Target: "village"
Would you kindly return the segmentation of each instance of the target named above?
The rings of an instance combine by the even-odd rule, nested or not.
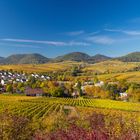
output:
[[[82,82],[78,81],[76,82],[70,81],[66,81],[52,80],[51,76],[49,76],[45,74],[30,73],[30,74],[18,72],[8,71],[1,70],[0,73],[0,93],[3,94],[11,94],[9,93],[16,94],[24,94],[27,96],[37,96],[43,97],[41,96],[58,97],[70,97],[77,98],[83,96],[81,97],[92,98],[108,98],[109,96],[113,99],[122,99],[126,101],[128,97],[127,89],[122,89],[118,90],[116,86],[118,82],[110,82],[106,83],[102,81],[96,79],[96,82],[92,80],[90,80]],[[105,86],[107,88],[109,89],[105,89]]]

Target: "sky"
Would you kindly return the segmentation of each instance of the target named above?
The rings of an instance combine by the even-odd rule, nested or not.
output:
[[[39,53],[45,56],[50,58],[58,56],[72,52],[82,52],[86,53],[90,55],[101,54],[113,57],[125,55],[126,54],[132,52],[140,51],[140,0],[0,0],[0,56],[6,57],[12,54]]]

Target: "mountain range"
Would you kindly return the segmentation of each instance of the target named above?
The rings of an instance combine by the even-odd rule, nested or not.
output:
[[[33,54],[17,54],[11,55],[5,58],[4,57],[0,57],[0,64],[41,64],[49,62],[56,62],[71,61],[84,62],[91,63],[95,63],[108,60],[118,60],[126,62],[140,62],[140,52],[135,52],[128,54],[124,56],[113,58],[104,55],[98,54],[91,56],[85,53],[79,52],[71,52],[73,53],[64,54],[66,55],[59,56],[55,58],[48,58],[40,54],[35,53]]]
[[[33,54],[16,54],[9,56],[6,58],[1,58],[0,60],[0,64],[39,64],[46,63],[50,60],[49,59],[39,54],[35,54],[37,53]]]

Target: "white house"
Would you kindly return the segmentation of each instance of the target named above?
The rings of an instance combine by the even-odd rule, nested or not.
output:
[[[91,81],[87,82],[84,82],[84,85],[91,85],[95,84]]]
[[[40,77],[43,79],[46,77],[43,75]]]
[[[52,79],[48,76],[45,78],[48,80]]]
[[[35,78],[38,78],[40,76],[37,74],[35,74]]]
[[[5,83],[5,82],[2,78],[1,83],[3,86]]]
[[[104,82],[103,81],[99,81],[99,82],[94,84],[94,86],[98,87],[102,87],[104,84]]]
[[[78,91],[74,91],[72,94],[73,97],[75,98],[79,96],[79,92]]]
[[[19,80],[21,79],[16,79],[17,82],[21,81]]]
[[[128,93],[124,92],[125,93],[120,93],[121,98],[129,96],[128,95]]]

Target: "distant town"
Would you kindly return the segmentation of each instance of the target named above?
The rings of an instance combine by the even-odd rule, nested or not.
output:
[[[0,90],[1,94],[24,94],[28,96],[39,96],[60,97],[71,97],[75,98],[79,97],[94,98],[110,98],[119,100],[123,100],[127,101],[129,98],[128,88],[127,86],[122,88],[120,87],[116,87],[121,85],[119,81],[110,82],[100,81],[95,75],[93,79],[94,80],[80,81],[69,81],[57,79],[53,79],[52,77],[45,74],[35,73],[30,73],[19,72],[15,72],[12,70],[6,71],[1,69],[0,74]],[[124,83],[126,86],[126,83],[121,81],[122,87]]]

